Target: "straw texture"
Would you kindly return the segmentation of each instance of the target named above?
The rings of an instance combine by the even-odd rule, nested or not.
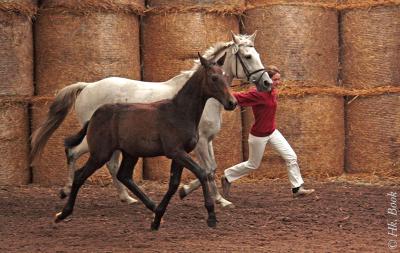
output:
[[[150,8],[156,8],[146,14],[143,20],[143,46],[144,80],[149,81],[164,81],[178,74],[183,70],[188,70],[192,68],[193,64],[193,60],[197,59],[197,52],[203,52],[214,43],[220,41],[230,41],[230,31],[234,30],[237,34],[239,30],[237,17],[228,14],[224,15],[197,8],[199,4],[203,6],[218,3],[221,1],[173,1],[170,6],[170,1],[149,1]],[[164,158],[153,158],[144,160],[144,179],[163,180],[169,179],[170,171],[170,162]],[[214,144],[216,154],[231,153],[232,147]],[[218,162],[224,161],[225,164],[236,163],[239,158],[226,155],[224,158],[220,157]],[[186,11],[176,12],[169,12],[167,7],[180,6]],[[241,146],[233,147],[240,152]],[[232,2],[241,4],[245,1],[234,1]],[[189,173],[185,173],[183,177],[189,177]]]
[[[266,6],[261,6],[247,11],[244,20],[244,28],[245,32],[250,34],[258,29],[258,34],[256,40],[256,47],[261,56],[264,65],[268,65],[273,64],[283,71],[285,79],[297,81],[304,81],[308,80],[325,85],[336,85],[338,70],[338,19],[336,10],[315,7],[284,5],[270,5]]]
[[[381,6],[368,9],[352,9],[343,12],[341,26],[343,41],[342,76],[344,85],[351,88],[372,87],[383,85],[396,85],[400,87],[400,5],[394,6]]]
[[[0,95],[33,95],[33,49],[32,28],[32,24],[29,18],[36,12],[35,1],[29,1],[10,1],[0,2]]]
[[[0,108],[0,143],[1,141],[0,150],[0,185],[15,185],[28,184],[30,179],[30,173],[28,159],[29,146],[28,141],[28,134],[29,130],[28,119],[28,114],[26,105],[19,103],[3,103]]]
[[[37,10],[37,0],[2,0],[0,3],[0,12],[8,13],[10,14],[22,16],[29,20],[30,19],[36,14]]]
[[[277,128],[287,140],[297,155],[302,175],[306,177],[311,177],[319,179],[342,174],[344,166],[344,125],[343,98],[330,96],[307,96],[298,98],[288,97],[279,97],[277,113]],[[287,178],[287,172],[286,165],[282,158],[268,145],[267,145],[262,164],[258,170],[249,177],[258,178]]]
[[[126,1],[80,1],[80,4],[74,5],[77,1],[43,1],[35,26],[36,60],[36,93],[41,96],[51,96],[65,86],[80,81],[92,82],[111,76],[117,76],[140,80],[139,24],[138,16],[126,11]],[[65,137],[78,131],[80,127],[75,117],[71,113],[49,141],[40,162],[33,169],[34,182],[46,185],[64,183],[67,175],[66,161],[62,142]],[[33,104],[33,129],[44,121],[49,104],[42,101]],[[113,5],[100,5],[107,2]],[[100,180],[104,182],[104,174]]]
[[[214,151],[217,164],[217,173],[222,174],[225,169],[229,167],[239,163],[243,161],[242,139],[241,141],[242,132],[241,123],[242,123],[241,114],[240,108],[236,108],[233,112],[227,111],[223,111],[222,116],[222,128],[221,132],[217,135],[213,142]]]
[[[346,167],[347,171],[355,173],[366,172],[376,175],[383,176],[400,176],[400,94],[394,94],[392,95],[385,95],[356,99],[347,106],[347,132]]]

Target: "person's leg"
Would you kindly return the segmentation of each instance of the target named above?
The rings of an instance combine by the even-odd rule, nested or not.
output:
[[[229,168],[224,171],[224,175],[221,179],[223,189],[223,193],[226,198],[229,194],[230,183],[248,174],[252,170],[257,169],[261,163],[265,148],[268,141],[268,137],[257,137],[250,134],[248,140],[249,146],[249,157],[247,161],[238,164]]]
[[[293,189],[300,187],[304,182],[301,175],[299,166],[297,162],[297,156],[294,151],[286,140],[281,133],[276,129],[270,136],[270,143],[274,150],[279,153],[281,157],[285,160],[287,167],[288,172],[289,180]]]

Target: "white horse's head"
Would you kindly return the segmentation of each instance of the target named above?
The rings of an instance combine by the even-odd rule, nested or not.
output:
[[[233,44],[229,47],[231,50],[230,61],[226,61],[226,64],[230,64],[230,71],[233,75],[235,77],[239,79],[245,79],[250,82],[254,83],[259,91],[270,91],[272,88],[272,81],[265,69],[261,61],[259,53],[256,50],[254,46],[254,41],[256,36],[256,32],[251,35],[238,35],[232,32],[232,36]]]
[[[203,56],[208,60],[214,60],[219,59],[222,55],[227,54],[223,68],[228,77],[229,75],[230,81],[234,78],[242,79],[254,83],[259,91],[270,91],[272,88],[272,81],[262,63],[259,55],[254,46],[254,41],[256,36],[256,32],[251,35],[237,35],[232,32],[232,41],[228,42],[219,42],[207,49]],[[190,75],[195,72],[200,65],[199,60],[195,60],[195,64],[191,70],[184,72]]]

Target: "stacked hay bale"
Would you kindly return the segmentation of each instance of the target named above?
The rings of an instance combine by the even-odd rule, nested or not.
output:
[[[400,87],[400,4],[392,1],[381,1],[377,2],[365,1],[344,1],[342,13],[341,26],[343,42],[342,65],[342,75],[344,86],[354,89],[370,89],[370,96],[350,98],[346,106],[346,139],[347,143],[346,156],[346,171],[351,172],[364,172],[381,176],[400,176],[400,94],[393,94],[373,95],[378,86]]]
[[[144,81],[164,81],[178,74],[183,70],[190,70],[193,65],[193,60],[197,58],[197,52],[203,52],[214,43],[220,41],[230,41],[230,30],[238,32],[239,28],[237,17],[231,14],[236,13],[244,7],[244,0],[226,1],[210,1],[188,0],[171,1],[161,0],[149,0],[148,4],[150,8],[143,19],[143,47]],[[241,141],[236,137],[231,139],[234,143],[227,145],[219,139],[214,142],[215,154],[225,154],[217,156],[217,163],[220,168],[225,168],[230,165],[241,161]],[[145,159],[144,168],[144,175],[146,179],[169,179],[170,165],[168,160],[160,158]],[[229,113],[223,112],[223,129],[221,134],[228,137],[233,135],[224,132],[231,131],[224,126],[235,126],[240,129],[240,114],[238,110]]]
[[[56,92],[66,86],[79,81],[92,82],[111,76],[117,76],[140,80],[139,23],[138,14],[142,12],[143,0],[134,1],[126,0],[86,0],[82,1],[76,0],[63,1],[59,0],[44,0],[41,5],[35,25],[36,63],[36,94],[41,97],[53,97]],[[40,161],[33,167],[33,181],[43,185],[64,183],[67,176],[66,162],[63,145],[63,138],[77,131],[80,126],[72,112],[49,140]],[[40,125],[45,119],[51,100],[42,100],[33,104],[33,130]],[[107,181],[110,177],[107,172],[102,174],[96,173],[98,178],[93,181]],[[140,172],[140,168],[135,171]]]
[[[28,159],[29,146],[28,142],[29,130],[29,126],[27,105],[25,97],[33,95],[33,50],[32,27],[31,19],[36,11],[36,1],[32,0],[9,0],[0,2],[0,112],[1,117],[0,124],[0,185],[15,185],[26,184],[30,182],[30,173]]]
[[[282,71],[282,75],[286,85],[299,90],[307,86],[336,86],[338,71],[338,17],[335,0],[325,1],[312,1],[278,0],[274,1],[248,0],[249,5],[244,19],[244,29],[248,34],[255,30],[259,31],[256,41],[256,47],[265,65],[271,64],[276,66]],[[278,96],[277,127],[288,141],[297,154],[303,176],[312,176],[318,178],[341,174],[343,170],[344,139],[343,96],[323,95],[316,94],[300,96]],[[267,146],[263,162],[260,169],[254,173],[252,177],[261,178],[266,177],[273,178],[278,177],[287,178],[286,165],[277,153]],[[244,113],[243,117],[244,121],[243,132],[246,146],[249,131],[253,121],[250,107]]]

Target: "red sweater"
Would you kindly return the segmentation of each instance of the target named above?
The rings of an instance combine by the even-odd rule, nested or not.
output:
[[[243,107],[251,106],[254,115],[255,121],[251,129],[250,133],[255,136],[260,137],[264,137],[270,135],[276,128],[275,117],[277,105],[277,92],[274,88],[271,92],[259,92],[254,87],[245,92],[234,92],[233,94],[237,100],[239,105]]]

